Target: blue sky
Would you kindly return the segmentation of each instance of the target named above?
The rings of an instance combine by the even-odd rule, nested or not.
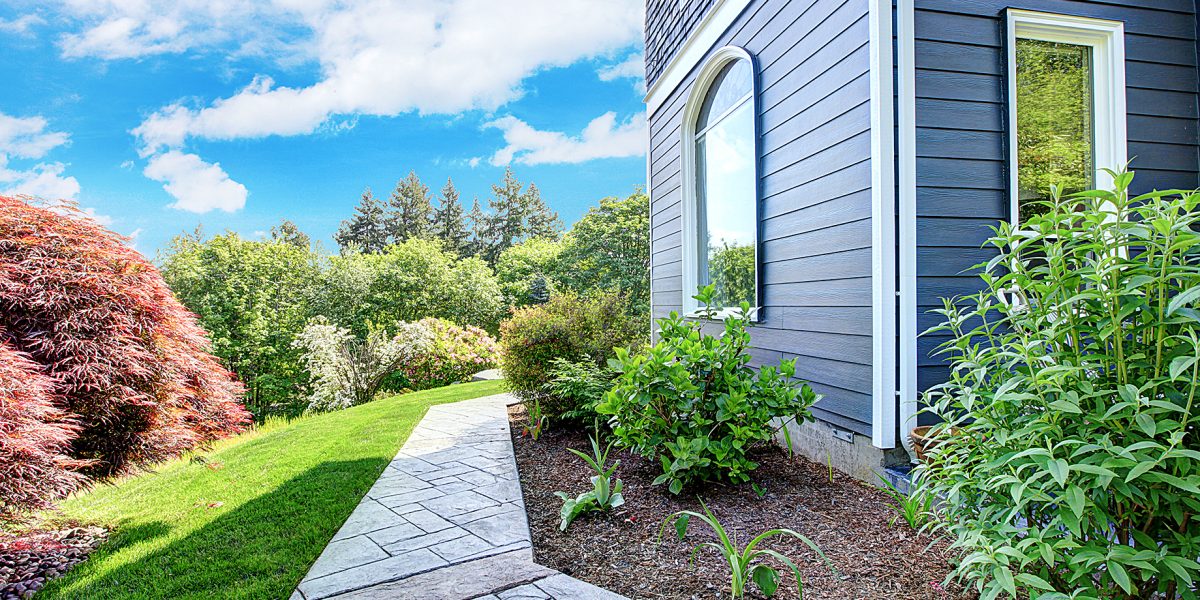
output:
[[[0,99],[0,192],[72,199],[118,233],[134,236],[136,248],[151,256],[174,235],[202,224],[208,233],[229,229],[251,237],[288,217],[330,249],[332,232],[351,212],[365,186],[383,196],[411,169],[436,191],[452,176],[467,205],[476,194],[484,201],[508,164],[523,182],[533,181],[568,225],[604,195],[626,195],[645,180],[640,0],[367,0],[356,2],[324,0],[216,1],[65,0],[58,4],[19,1],[0,7],[0,76],[8,84]]]

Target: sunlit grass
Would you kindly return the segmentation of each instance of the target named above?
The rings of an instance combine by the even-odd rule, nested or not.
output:
[[[83,564],[45,588],[39,598],[133,599],[192,598],[286,598],[431,405],[504,392],[502,382],[490,381],[458,385],[394,397],[333,413],[269,422],[246,434],[222,442],[201,456],[167,462],[151,473],[129,478],[67,500],[56,518],[101,524],[113,530],[110,539]]]

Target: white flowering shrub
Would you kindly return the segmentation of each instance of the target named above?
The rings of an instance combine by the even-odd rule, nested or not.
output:
[[[293,343],[302,350],[302,359],[313,380],[308,409],[320,411],[336,410],[364,403],[373,399],[386,378],[407,362],[426,353],[433,342],[433,332],[421,323],[398,323],[394,335],[382,328],[372,329],[364,340],[357,340],[349,330],[330,323],[328,319],[319,316],[311,320]]]

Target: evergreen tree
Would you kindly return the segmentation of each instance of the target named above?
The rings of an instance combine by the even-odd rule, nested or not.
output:
[[[387,232],[392,243],[400,243],[411,238],[429,238],[433,211],[428,185],[423,185],[414,171],[410,171],[409,175],[398,183],[389,200],[389,211],[387,217]]]
[[[469,238],[466,245],[465,256],[482,256],[487,248],[491,245],[488,238],[489,216],[482,209],[478,197],[474,197],[471,211],[467,215],[467,226],[469,230]]]
[[[272,226],[270,230],[270,236],[271,240],[289,244],[301,248],[308,249],[311,244],[311,238],[300,229],[292,220],[285,219],[278,225]]]
[[[464,212],[459,199],[459,194],[450,178],[442,189],[437,206],[433,213],[431,226],[433,235],[444,242],[444,248],[448,251],[463,256],[467,256],[469,236],[464,219]]]
[[[556,238],[561,230],[561,222],[556,212],[550,210],[542,199],[536,186],[531,184],[527,190],[522,190],[522,184],[518,181],[510,168],[506,168],[503,181],[500,185],[493,185],[493,198],[488,201],[492,213],[488,219],[487,236],[488,244],[484,251],[484,256],[490,263],[494,264],[500,253],[522,240],[534,237],[545,237]]]
[[[354,214],[349,220],[343,221],[340,228],[334,236],[335,241],[343,251],[355,244],[364,253],[381,253],[388,243],[385,219],[385,208],[382,203],[373,196],[372,191],[368,187],[364,192]]]
[[[531,182],[524,196],[527,217],[525,238],[536,237],[543,237],[557,239],[562,231],[563,225],[556,211],[552,211],[544,202],[536,185]]]

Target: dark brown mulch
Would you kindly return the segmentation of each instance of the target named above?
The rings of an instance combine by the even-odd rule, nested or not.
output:
[[[60,576],[76,565],[84,561],[93,550],[106,539],[107,533],[102,527],[74,527],[50,531],[34,531],[0,538],[0,600],[29,599],[50,580]]]
[[[792,528],[813,540],[836,566],[836,575],[809,548],[795,539],[777,538],[764,545],[791,557],[801,569],[805,599],[941,600],[966,598],[958,588],[943,589],[941,583],[949,570],[945,544],[919,535],[902,523],[888,525],[894,513],[885,494],[835,470],[831,481],[828,467],[770,450],[755,458],[760,464],[753,478],[766,492],[761,499],[751,486],[712,486],[703,490],[686,490],[677,497],[650,482],[660,473],[653,462],[622,452],[617,476],[624,480],[626,504],[611,513],[581,517],[565,533],[558,530],[561,501],[553,493],[562,490],[574,495],[590,489],[589,470],[579,458],[567,452],[567,447],[587,451],[589,443],[583,433],[549,430],[536,442],[521,434],[524,417],[520,406],[510,409],[514,444],[537,562],[631,598],[712,599],[729,597],[728,566],[713,549],[701,552],[694,567],[687,564],[691,546],[714,538],[703,524],[693,519],[686,543],[678,541],[670,527],[659,544],[658,527],[674,510],[700,510],[697,493],[742,545],[760,532],[774,528]],[[796,583],[790,574],[783,579],[775,598],[796,598]],[[748,597],[762,597],[755,590]]]

